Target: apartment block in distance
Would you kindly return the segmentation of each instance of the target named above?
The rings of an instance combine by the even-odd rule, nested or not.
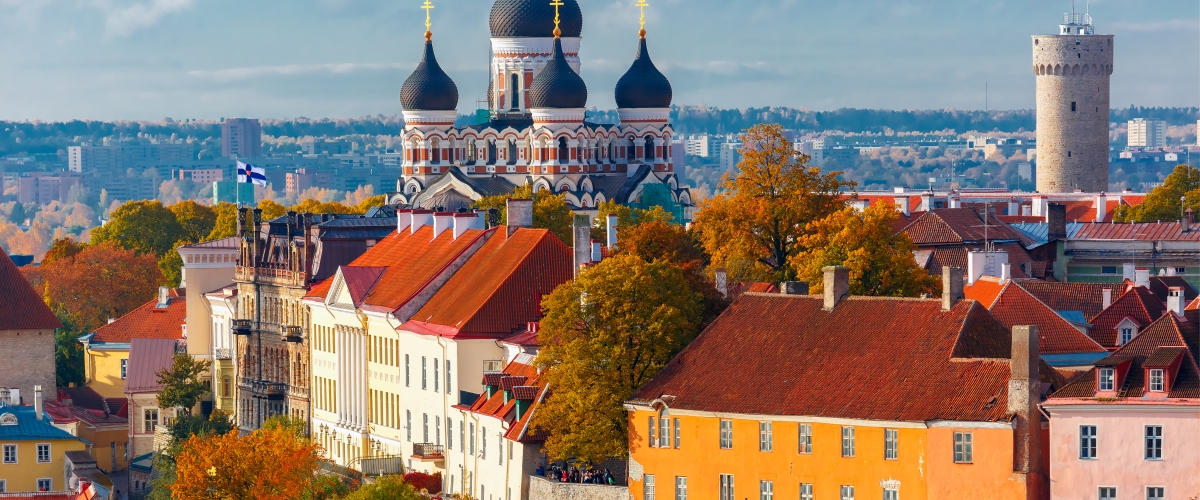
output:
[[[221,127],[222,133],[222,156],[228,158],[253,158],[261,156],[261,126],[257,119],[234,118],[224,120]]]
[[[1137,118],[1128,122],[1128,147],[1159,148],[1166,147],[1166,122],[1162,120]]]

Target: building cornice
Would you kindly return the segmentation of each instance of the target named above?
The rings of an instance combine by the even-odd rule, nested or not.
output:
[[[864,427],[895,428],[908,428],[912,429],[927,428],[991,429],[1002,429],[1009,430],[1013,428],[1012,423],[1007,421],[995,422],[962,421],[942,420],[918,421],[893,421],[807,416],[750,414],[698,411],[692,410],[673,409],[668,407],[667,411],[672,416],[680,416],[737,420],[808,423]],[[644,404],[627,404],[625,406],[628,411],[658,411],[652,407]]]

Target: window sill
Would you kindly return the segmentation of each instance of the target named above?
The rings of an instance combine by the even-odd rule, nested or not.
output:
[[[1145,458],[1144,461],[1151,462],[1165,462],[1165,459],[1159,458]]]

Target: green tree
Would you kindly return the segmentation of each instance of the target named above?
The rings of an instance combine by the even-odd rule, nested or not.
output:
[[[344,497],[345,500],[421,500],[425,498],[411,486],[403,481],[402,477],[394,476],[385,476],[380,478],[373,484],[369,484]]]
[[[208,385],[199,378],[210,369],[211,362],[204,360],[198,360],[185,353],[175,354],[172,367],[156,372],[158,382],[162,387],[157,396],[159,406],[163,408],[184,408],[190,414],[193,408],[208,390]]]
[[[545,446],[552,460],[575,458],[592,463],[628,454],[627,415],[623,405],[635,389],[647,382],[698,334],[702,314],[700,297],[689,289],[687,279],[679,268],[662,261],[648,263],[634,254],[617,254],[582,274],[577,280],[563,284],[543,300],[543,313],[539,342],[543,347],[537,359],[553,392],[534,415],[533,425],[548,436]]]
[[[213,241],[231,237],[236,235],[238,213],[236,204],[226,202],[222,202],[212,208],[216,216],[212,230],[203,241]]]
[[[213,209],[191,200],[186,200],[167,207],[175,216],[183,231],[183,240],[189,244],[202,242],[212,231],[217,219],[217,214]]]
[[[1140,205],[1118,207],[1113,219],[1118,222],[1148,222],[1178,220],[1183,216],[1182,212],[1186,207],[1200,213],[1200,169],[1179,164],[1161,185],[1151,190]]]
[[[618,241],[621,241],[621,231],[645,223],[660,221],[666,223],[672,222],[673,216],[660,206],[655,206],[650,209],[640,209],[610,201],[604,201],[597,206],[597,214],[593,220],[592,229],[592,238],[602,241],[606,241],[607,235],[607,215],[614,214],[618,216]]]
[[[180,445],[193,436],[205,437],[226,434],[236,428],[230,415],[220,410],[214,410],[208,418],[198,415],[186,415],[178,417],[171,422],[168,426],[173,442]]]
[[[850,269],[850,293],[854,295],[916,297],[923,293],[933,293],[940,285],[914,259],[913,252],[916,248],[907,233],[893,230],[893,222],[900,216],[896,206],[887,202],[872,204],[863,213],[850,206],[809,225],[809,234],[802,237],[801,245],[805,249],[791,258],[799,278],[807,280],[812,290],[820,290],[823,286],[823,268],[827,266],[844,266]]]
[[[845,207],[841,190],[855,185],[840,178],[841,172],[822,173],[820,169],[808,164],[809,158],[794,151],[791,143],[783,135],[782,127],[776,124],[752,126],[743,136],[742,160],[738,165],[738,172],[726,173],[720,186],[721,192],[701,203],[693,224],[703,246],[717,267],[744,268],[751,262],[757,270],[749,279],[791,280],[796,274],[791,257],[804,250],[800,243],[809,223],[823,218]]]
[[[510,199],[530,199],[534,200],[533,215],[533,223],[535,228],[548,229],[562,241],[570,245],[573,240],[573,227],[572,212],[566,203],[565,195],[555,194],[546,190],[534,192],[532,185],[528,184],[516,188],[511,194],[483,197],[474,204],[475,208],[483,210],[496,209],[500,215],[500,224],[507,224],[506,202]]]
[[[56,383],[58,387],[66,387],[73,383],[80,387],[86,382],[85,377],[84,355],[83,348],[78,339],[86,333],[73,323],[73,317],[66,311],[60,307],[55,311],[63,327],[55,332],[55,355]]]
[[[21,202],[16,202],[7,218],[11,223],[18,225],[22,225],[26,219],[30,217],[27,212],[25,207]]]
[[[125,203],[112,212],[109,222],[103,226],[93,229],[91,244],[95,244],[111,241],[124,248],[161,257],[173,249],[176,242],[185,237],[185,231],[178,222],[174,213],[157,200],[144,200]]]

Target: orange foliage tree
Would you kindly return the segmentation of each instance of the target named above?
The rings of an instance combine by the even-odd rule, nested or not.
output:
[[[120,317],[153,298],[162,276],[153,254],[142,254],[121,248],[114,242],[105,242],[91,245],[71,255],[77,248],[57,253],[66,256],[57,257],[48,264],[37,268],[28,265],[22,269],[28,279],[43,295],[48,305],[62,314],[82,332],[89,332],[105,324],[109,318]]]
[[[669,223],[663,220],[653,220],[631,226],[621,227],[618,248],[618,253],[633,253],[648,262],[664,261],[682,270],[688,282],[688,288],[703,299],[703,324],[707,325],[721,313],[729,303],[718,291],[705,274],[705,256],[691,232],[682,226]]]
[[[224,435],[203,438],[194,436],[186,441],[176,459],[176,481],[169,487],[175,500],[209,500],[214,498],[235,499],[288,500],[303,497],[308,491],[318,467],[319,447],[284,426],[270,429],[260,429],[242,438],[236,429]]]

